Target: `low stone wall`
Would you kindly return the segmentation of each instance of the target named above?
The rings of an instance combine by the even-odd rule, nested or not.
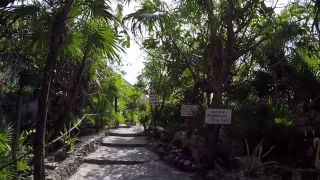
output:
[[[201,173],[207,169],[207,168],[206,164],[203,164],[199,162],[195,162],[191,155],[187,155],[187,154],[184,150],[170,144],[162,142],[158,140],[150,140],[148,144],[147,143],[147,148],[155,153],[160,156],[160,159],[167,163],[169,165],[173,166],[179,170],[186,172],[201,172]]]
[[[95,151],[100,145],[102,140],[102,136],[96,136],[80,145],[80,147],[73,153],[62,162],[53,170],[49,172],[48,173],[46,179],[49,180],[65,180],[72,176],[78,169],[83,163],[86,155]]]

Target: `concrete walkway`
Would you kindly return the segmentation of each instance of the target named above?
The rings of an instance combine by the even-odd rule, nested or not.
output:
[[[111,130],[109,134],[110,136],[104,138],[101,144],[102,146],[94,152],[88,155],[85,159],[85,163],[80,168],[69,180],[187,180],[191,179],[191,174],[187,173],[181,172],[167,165],[160,161],[158,156],[154,153],[145,148],[147,142],[143,134],[143,127],[139,126],[132,126],[134,127],[127,128],[127,127]]]

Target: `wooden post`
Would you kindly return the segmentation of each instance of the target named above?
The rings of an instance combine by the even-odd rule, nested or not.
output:
[[[150,109],[152,110],[154,109],[153,113],[152,114],[152,119],[153,135],[154,139],[156,135],[156,118],[158,107],[158,95],[156,94],[150,94],[149,97],[149,102],[151,107],[153,106],[155,107]]]
[[[153,138],[157,137],[156,136],[156,105],[154,109],[153,115],[152,118],[153,116],[152,120],[153,134]]]
[[[192,133],[192,118],[190,117],[186,117],[185,122],[186,120],[185,124],[186,122],[186,131],[187,137],[191,137]]]
[[[14,139],[12,145],[12,160],[14,163],[14,168],[15,174],[13,179],[16,180],[20,179],[19,178],[18,170],[17,163],[18,165],[17,158],[17,149],[20,133],[21,118],[22,106],[22,95],[24,86],[23,85],[22,75],[20,73],[19,84],[19,89],[17,94],[16,109],[16,113],[15,130]]]

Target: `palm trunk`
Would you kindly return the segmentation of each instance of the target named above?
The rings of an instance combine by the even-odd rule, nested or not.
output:
[[[14,140],[12,146],[12,160],[14,163],[14,170],[15,175],[13,179],[16,180],[20,179],[19,178],[18,170],[17,153],[17,149],[19,141],[20,133],[21,117],[22,105],[22,100],[23,96],[22,93],[23,89],[22,80],[22,76],[20,73],[20,87],[17,94],[18,94],[17,102],[16,107],[16,114],[15,131]]]
[[[43,75],[41,90],[38,107],[39,107],[38,112],[38,116],[37,120],[35,138],[33,143],[34,159],[34,180],[45,180],[45,169],[44,165],[45,151],[45,134],[47,114],[47,105],[53,69],[56,63],[59,49],[62,42],[61,40],[63,37],[66,24],[66,20],[72,4],[74,0],[66,0],[63,7],[56,17],[53,26],[51,37],[51,42],[47,59]]]
[[[77,93],[80,86],[82,75],[84,71],[86,64],[87,59],[89,52],[89,48],[87,48],[82,59],[81,65],[76,73],[76,78],[73,84],[73,86],[69,93],[68,93],[69,95],[65,105],[63,108],[62,113],[56,122],[54,127],[58,127],[55,130],[55,132],[52,137],[56,137],[62,130],[64,126],[68,119],[70,112],[71,111],[76,98]]]

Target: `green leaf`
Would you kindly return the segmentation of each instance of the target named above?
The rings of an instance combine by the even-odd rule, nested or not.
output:
[[[17,167],[19,171],[30,170],[30,166],[29,166],[25,163],[22,161],[18,161],[17,163]]]

